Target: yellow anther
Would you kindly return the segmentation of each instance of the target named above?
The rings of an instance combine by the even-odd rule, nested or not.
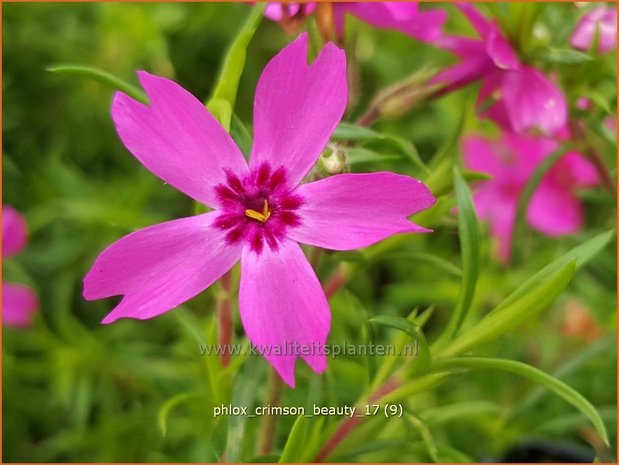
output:
[[[265,222],[270,217],[271,213],[268,206],[268,202],[265,198],[262,212],[260,212],[250,209],[245,210],[245,215],[250,218],[257,220],[261,222]]]

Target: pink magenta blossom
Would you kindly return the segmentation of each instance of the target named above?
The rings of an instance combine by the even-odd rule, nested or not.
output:
[[[431,82],[438,84],[445,84],[447,91],[453,91],[477,80],[482,80],[482,85],[477,104],[482,116],[490,118],[506,130],[521,133],[536,129],[548,135],[555,133],[565,126],[567,119],[567,106],[564,95],[543,73],[536,69],[521,63],[511,45],[501,33],[497,25],[486,18],[470,4],[458,3],[458,7],[466,16],[481,38],[476,39],[451,35],[445,35],[433,43],[451,52],[461,58],[462,62],[438,74]]]
[[[331,2],[333,18],[338,36],[343,36],[345,16],[348,13],[377,28],[396,30],[421,41],[431,41],[437,39],[442,33],[441,29],[447,18],[446,13],[441,10],[436,10],[419,11],[418,2]],[[277,21],[291,18],[301,20],[314,12],[316,8],[316,2],[300,3],[288,3],[270,2],[266,8],[265,15],[270,19]]]
[[[349,250],[368,246],[394,234],[429,231],[408,221],[407,216],[431,206],[435,199],[423,183],[409,177],[388,172],[365,174],[341,174],[307,184],[299,184],[317,160],[343,114],[347,103],[346,60],[344,52],[332,44],[327,44],[311,66],[307,64],[307,34],[303,34],[268,63],[258,82],[254,104],[254,143],[248,165],[239,148],[199,100],[172,81],[140,71],[138,77],[151,102],[147,107],[119,91],[113,99],[112,116],[120,137],[131,153],[148,169],[168,183],[214,211],[145,228],[123,238],[103,251],[83,281],[86,300],[123,295],[122,301],[102,321],[108,324],[120,318],[148,319],[168,311],[196,296],[241,260],[239,300],[240,317],[248,337],[256,347],[266,348],[264,355],[288,385],[295,386],[294,365],[299,355],[318,373],[326,369],[326,355],[319,351],[288,352],[289,346],[322,347],[326,342],[330,326],[330,309],[320,283],[298,243],[336,250]]]
[[[517,204],[524,187],[539,164],[558,147],[558,143],[552,139],[513,134],[504,132],[499,140],[492,140],[479,136],[467,136],[463,142],[463,152],[466,167],[472,170],[486,173],[492,176],[491,180],[480,182],[474,196],[474,201],[478,216],[490,223],[490,232],[498,241],[498,254],[502,261],[509,261]],[[593,164],[578,152],[567,152],[545,175],[532,197],[526,213],[527,222],[533,228],[549,236],[555,237],[575,233],[581,228],[583,221],[583,209],[582,204],[576,193],[578,189],[599,184],[599,177]]]
[[[5,325],[15,327],[27,327],[31,326],[34,313],[39,306],[39,302],[35,293],[29,288],[23,285],[2,281],[2,320]],[[27,242],[27,225],[23,216],[12,207],[8,205],[3,205],[2,210],[2,253],[4,258],[16,255],[23,250]]]
[[[600,5],[584,15],[579,21],[575,29],[571,38],[571,44],[574,48],[586,51],[589,51],[594,44],[596,36],[598,34],[598,48],[599,52],[604,53],[608,52],[616,47],[617,37],[617,9],[606,5]]]

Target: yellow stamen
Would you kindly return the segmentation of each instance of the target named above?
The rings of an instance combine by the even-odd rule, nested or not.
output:
[[[265,199],[264,201],[262,213],[251,209],[245,209],[245,215],[250,218],[257,220],[261,222],[266,222],[269,217],[270,217],[271,213],[269,209],[268,201]]]

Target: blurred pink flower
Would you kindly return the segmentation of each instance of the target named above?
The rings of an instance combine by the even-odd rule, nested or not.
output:
[[[146,106],[119,92],[113,97],[112,116],[125,147],[150,171],[194,199],[213,208],[212,212],[148,227],[122,238],[100,254],[84,281],[84,297],[90,300],[124,294],[123,299],[102,322],[109,323],[121,318],[147,319],[169,311],[200,293],[241,260],[239,302],[241,321],[252,344],[272,352],[263,354],[289,386],[293,386],[296,357],[301,356],[316,373],[326,369],[326,355],[310,348],[325,345],[330,327],[330,308],[321,286],[298,242],[336,250],[349,250],[368,246],[394,234],[429,231],[410,222],[407,217],[434,204],[434,197],[420,181],[390,172],[336,175],[310,184],[298,184],[315,163],[343,114],[347,102],[346,59],[343,51],[328,43],[310,67],[307,63],[307,34],[303,34],[268,63],[259,79],[254,102],[254,144],[248,165],[234,141],[196,98],[172,81],[143,72],[137,72],[152,105]],[[290,345],[306,347],[290,354]]]
[[[482,85],[477,104],[480,114],[493,120],[504,129],[520,133],[536,129],[550,135],[562,129],[567,121],[567,106],[564,95],[544,74],[537,70],[521,63],[512,47],[502,34],[497,25],[486,18],[471,4],[457,3],[458,8],[464,13],[479,35],[479,39],[450,35],[446,35],[433,42],[438,46],[453,53],[461,58],[462,62],[438,74],[431,82],[445,85],[445,92],[456,90],[474,81],[481,79]]]
[[[348,13],[378,28],[396,30],[421,41],[431,41],[437,39],[442,33],[441,28],[448,18],[443,10],[436,10],[419,11],[418,2],[332,2],[333,19],[338,36],[342,36],[344,30],[345,14]],[[265,14],[269,19],[280,21],[285,18],[292,18],[303,19],[315,11],[316,2],[302,3],[291,3],[269,2]]]
[[[600,53],[605,53],[610,51],[616,47],[617,37],[617,9],[603,4],[586,13],[579,21],[575,29],[571,38],[571,45],[575,48],[586,51],[589,51],[594,44],[596,34],[599,34],[598,49]]]
[[[467,136],[463,142],[463,153],[466,167],[472,170],[486,173],[492,176],[491,180],[480,182],[473,197],[478,216],[490,222],[490,232],[498,241],[498,255],[502,261],[507,262],[510,257],[511,243],[518,200],[526,184],[539,164],[558,147],[558,143],[552,139],[520,135],[504,132],[499,140],[492,140],[479,136]],[[582,155],[576,152],[567,152],[546,174],[532,197],[526,215],[527,221],[530,226],[546,235],[555,237],[575,233],[581,228],[583,220],[582,204],[575,192],[580,188],[593,186],[599,183],[599,177],[593,164]]]
[[[28,287],[19,284],[9,283],[3,280],[2,285],[2,320],[5,325],[15,327],[31,327],[33,315],[39,306],[39,302],[35,293]],[[4,258],[16,255],[24,248],[27,242],[27,225],[23,216],[12,207],[8,205],[3,205],[2,210],[2,253]]]

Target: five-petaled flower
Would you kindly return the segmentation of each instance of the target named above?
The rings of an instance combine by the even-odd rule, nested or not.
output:
[[[248,164],[230,136],[197,99],[174,82],[142,72],[137,73],[151,103],[148,107],[118,91],[112,103],[112,116],[123,143],[142,164],[165,181],[215,211],[152,226],[126,236],[103,251],[84,280],[84,297],[90,300],[124,294],[124,298],[102,322],[109,323],[123,317],[147,319],[171,310],[203,291],[240,260],[242,265],[239,295],[240,317],[249,339],[255,346],[272,348],[263,354],[289,386],[295,385],[294,366],[299,355],[318,373],[326,369],[326,358],[322,350],[288,354],[285,347],[325,345],[330,327],[330,310],[319,281],[298,243],[338,250],[348,250],[368,246],[396,233],[429,231],[408,221],[407,216],[431,206],[435,198],[419,180],[388,172],[336,175],[310,184],[298,184],[318,158],[342,116],[347,102],[346,63],[344,52],[332,44],[327,44],[310,67],[307,63],[307,34],[303,34],[268,63],[258,82],[254,104],[254,143]]]
[[[487,173],[492,176],[491,180],[480,182],[474,196],[474,203],[479,217],[490,222],[490,232],[498,241],[498,255],[504,263],[510,259],[511,244],[518,201],[526,184],[539,164],[559,146],[556,141],[548,138],[533,137],[504,132],[499,140],[490,140],[480,136],[467,136],[463,142],[463,151],[465,164],[469,169]],[[545,175],[532,197],[526,213],[526,220],[530,226],[547,235],[555,237],[577,232],[583,224],[583,210],[581,202],[576,193],[576,189],[593,186],[599,183],[599,176],[593,164],[581,154],[571,151],[562,156]]]
[[[445,85],[444,92],[458,89],[481,78],[482,84],[477,103],[481,116],[490,118],[504,129],[519,133],[537,130],[547,135],[551,135],[564,128],[567,121],[567,105],[564,96],[557,86],[536,69],[521,63],[511,45],[501,33],[496,23],[490,21],[477,11],[473,5],[457,2],[458,7],[466,16],[481,38],[475,39],[451,35],[445,35],[434,42],[438,46],[453,53],[461,58],[462,62],[438,74],[431,82]]]
[[[32,319],[35,312],[39,306],[39,302],[36,294],[29,288],[23,285],[2,281],[2,320],[4,325],[21,328],[28,327],[32,324]],[[12,207],[8,205],[3,205],[2,210],[2,252],[3,258],[13,256],[22,251],[27,242],[27,225],[25,220],[21,214]]]

